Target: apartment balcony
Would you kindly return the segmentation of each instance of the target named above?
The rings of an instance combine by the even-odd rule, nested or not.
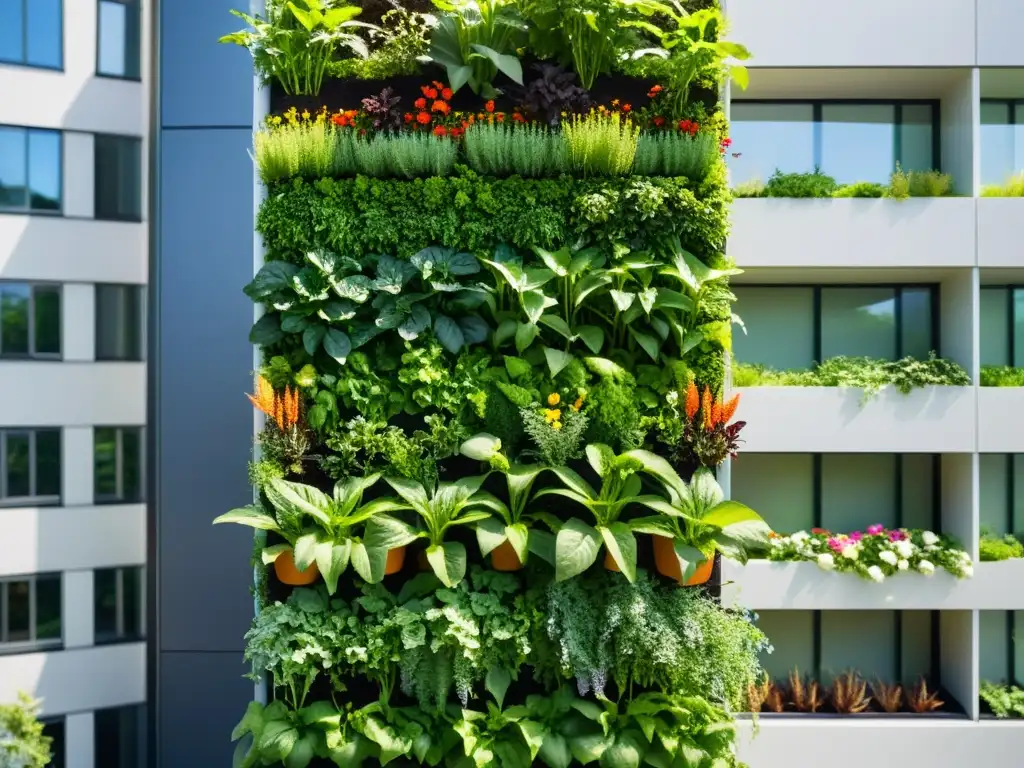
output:
[[[928,577],[914,573],[896,575],[879,584],[850,573],[826,572],[811,562],[785,562],[749,561],[745,566],[723,559],[722,576],[723,581],[722,598],[724,604],[737,604],[758,610],[1024,610],[1024,594],[1018,587],[1024,580],[1024,560],[1011,560],[995,563],[976,563],[973,578],[959,579],[941,570]]]
[[[1020,243],[1020,234],[1021,222],[1024,218],[1024,198],[1008,197],[986,197],[977,199],[977,243],[978,263],[980,267],[995,267],[1007,268],[1024,266],[1024,256],[1021,252]]]
[[[924,7],[919,0],[862,0],[858,2],[822,2],[818,0],[780,0],[770,3],[759,0],[729,0],[725,5],[730,24],[730,37],[745,44],[753,54],[752,67],[939,67],[974,66],[976,61],[975,27],[976,21],[975,0],[945,0],[937,5]],[[1003,10],[1007,0],[980,0],[977,21],[984,19],[988,28],[998,31],[991,43],[993,55],[1014,51],[1014,31],[1020,29],[1022,10]],[[979,27],[978,41],[985,40]]]
[[[740,268],[781,267],[916,268],[973,267],[975,244],[975,199],[955,198],[914,198],[906,200],[843,198],[821,199],[750,198],[736,200],[732,207],[732,229],[727,249]]]
[[[741,417],[748,423],[742,434],[744,451],[754,453],[921,453],[969,453],[974,451],[976,443],[975,420],[976,406],[975,389],[967,387],[930,387],[914,390],[905,395],[890,389],[865,400],[862,390],[834,387],[752,387],[734,389],[741,394]]]

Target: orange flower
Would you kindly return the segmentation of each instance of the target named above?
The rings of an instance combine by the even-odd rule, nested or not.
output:
[[[702,425],[705,430],[709,430],[713,427],[712,418],[712,413],[713,399],[709,387],[706,386],[703,394],[701,406],[702,414]]]
[[[493,113],[495,109],[495,104],[494,100],[488,100],[484,106],[485,110],[489,113]]]
[[[711,427],[714,427],[721,423],[722,409],[722,405],[720,401],[717,401],[713,403],[711,410]]]
[[[425,112],[419,112],[416,117],[417,122],[424,125],[429,124],[431,120],[429,113]]]
[[[520,113],[517,112],[513,114],[513,121],[520,123],[526,123],[526,118]]]
[[[343,126],[347,125],[347,118],[342,114],[333,115],[331,119],[333,124],[343,127]]]
[[[439,100],[435,100],[431,107],[431,112],[439,112],[446,115],[450,112],[450,108],[446,101]]]
[[[425,109],[427,102],[425,98],[421,97],[414,101],[414,107],[419,110]]]
[[[437,89],[429,86],[422,86],[421,91],[427,98],[432,100],[437,98],[438,94]]]
[[[252,404],[259,410],[265,414],[272,417],[274,416],[275,400],[275,394],[272,386],[267,379],[260,375],[256,378],[255,395],[247,395]]]
[[[660,84],[657,84],[652,87],[648,93],[648,98],[653,98],[664,89]]]
[[[449,130],[449,136],[454,139],[460,138],[465,132],[464,128],[460,128],[456,127]]]
[[[433,86],[438,89],[443,89],[444,87],[443,83],[442,83],[438,81],[432,81]]]
[[[501,112],[496,114],[496,118],[499,123],[503,123],[505,119],[505,113]]]
[[[699,394],[695,383],[691,380],[688,386],[685,404],[685,412],[689,420],[693,419],[699,409]]]
[[[447,135],[447,129],[443,126],[436,126],[433,131],[434,135],[437,136],[442,137]]]
[[[631,104],[627,103],[622,105],[621,109],[623,113],[629,113],[631,110]]]
[[[289,385],[286,389],[283,398],[284,424],[286,429],[293,426],[298,422],[299,416],[299,393],[298,389],[292,390]]]
[[[452,99],[453,93],[450,88],[444,87],[441,91],[441,96],[444,100],[448,101]]]
[[[721,423],[726,424],[733,418],[739,402],[740,395],[738,392],[723,405],[721,415]]]
[[[412,122],[414,118],[413,117],[412,113],[405,113],[404,116],[404,122],[407,124]]]
[[[611,106],[615,107],[619,106],[621,100],[617,99],[613,99],[610,103],[611,103]]]

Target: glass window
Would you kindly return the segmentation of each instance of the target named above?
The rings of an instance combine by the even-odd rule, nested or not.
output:
[[[901,348],[898,354],[902,356],[910,356],[920,359],[926,359],[934,347],[932,336],[933,329],[932,318],[932,291],[927,288],[903,288],[900,293],[901,315]]]
[[[144,704],[111,709],[97,710],[94,715],[94,765],[106,768],[140,768],[146,764],[145,755],[145,711]]]
[[[1009,289],[1001,287],[997,288],[982,287],[980,294],[980,309],[981,365],[1010,365],[1008,314]]]
[[[142,447],[143,441],[141,428],[105,428],[97,427],[94,431],[94,490],[96,503],[113,502],[117,503],[138,502],[143,500],[143,458]]]
[[[143,360],[145,331],[144,318],[144,288],[139,286],[113,285],[97,284],[96,289],[96,360],[114,360],[139,361]]]
[[[735,311],[743,319],[747,333],[736,327],[733,336],[733,355],[738,362],[749,364],[760,364],[779,369],[805,369],[812,366],[814,359],[814,289],[810,287],[756,287],[734,286],[733,291],[737,298]]]
[[[733,143],[731,149],[741,156],[730,158],[731,184],[736,184],[756,179],[766,181],[776,169],[786,172],[812,172],[815,164],[813,108],[811,104],[789,103],[746,103],[736,100],[730,107],[730,134]]]
[[[44,727],[44,735],[51,739],[50,752],[51,750],[51,758],[49,763],[47,763],[47,768],[65,768],[66,764],[65,727],[65,722],[63,717],[49,718],[42,720]]]
[[[983,184],[1003,184],[1009,176],[1024,169],[1024,103],[1005,100],[982,100],[981,107],[981,180]]]
[[[899,458],[890,454],[826,454],[821,456],[821,526],[827,529],[838,532],[864,531],[865,527],[878,522],[891,528],[897,525],[896,469]]]
[[[830,684],[833,678],[851,669],[856,670],[864,680],[879,679],[889,681],[899,679],[901,671],[897,669],[896,652],[896,611],[850,611],[836,610],[821,612],[821,684]]]
[[[772,654],[762,653],[761,664],[772,679],[778,681],[786,681],[792,669],[799,669],[802,674],[814,673],[814,611],[797,611],[771,610],[759,612],[758,626],[765,634],[774,647]]]
[[[142,193],[141,186],[141,139],[120,136],[96,135],[95,140],[95,219],[129,220],[136,221],[141,220]]]
[[[134,0],[99,0],[98,13],[98,28],[97,73],[104,75],[134,79],[140,78],[140,13],[138,3]]]
[[[930,170],[936,167],[934,132],[934,109],[931,105],[905,104],[901,106],[901,115],[897,135],[897,157],[903,170]]]
[[[96,643],[140,640],[144,635],[143,598],[144,592],[143,571],[141,567],[96,570],[94,576],[94,626]]]
[[[744,454],[742,463],[738,462],[732,465],[731,499],[754,506],[774,531],[792,532],[809,529],[815,525],[814,472],[814,457],[809,454]]]
[[[61,578],[59,574],[0,579],[0,653],[6,652],[32,650],[37,648],[58,646],[61,641]]]
[[[53,130],[0,126],[0,209],[10,211],[41,212],[61,210],[62,163],[61,132]]]
[[[48,359],[59,358],[61,351],[61,322],[60,309],[61,291],[59,285],[31,285],[20,283],[0,283],[0,357],[13,358],[31,357]]]
[[[7,429],[0,431],[0,452],[3,464],[3,472],[0,476],[0,501],[10,504],[55,504],[60,502],[61,482],[61,438],[59,429]]]
[[[888,180],[895,166],[895,106],[890,104],[827,104],[822,106],[821,141],[822,145],[820,166],[824,172],[832,176],[841,184],[865,181],[884,183]]]
[[[886,287],[858,287],[854,288],[821,288],[821,360],[841,355],[850,356],[864,356],[886,359],[896,359],[895,289]]]
[[[58,69],[62,67],[63,37],[62,0],[0,0],[0,62]]]

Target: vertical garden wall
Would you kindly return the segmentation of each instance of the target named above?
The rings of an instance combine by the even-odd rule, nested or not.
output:
[[[267,417],[250,467],[259,502],[217,519],[256,527],[257,615],[245,640],[255,679],[266,680],[269,703],[252,702],[234,733],[237,766],[469,765],[736,766],[734,716],[762,676],[757,656],[768,644],[746,616],[716,602],[719,557],[741,560],[768,547],[769,528],[751,508],[724,499],[714,471],[735,449],[743,422],[734,420],[737,401],[722,398],[733,317],[728,279],[736,271],[724,254],[728,201],[724,160],[730,139],[718,98],[725,77],[744,82],[743,47],[725,41],[719,8],[701,0],[491,0],[343,6],[322,0],[270,1],[265,14],[225,41],[247,46],[272,91],[272,114],[255,135],[254,156],[267,192],[257,220],[267,260],[244,291],[264,310],[249,338],[263,353],[251,401]]]

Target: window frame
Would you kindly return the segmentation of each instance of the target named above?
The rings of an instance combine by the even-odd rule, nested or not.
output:
[[[0,280],[0,290],[9,285],[21,285],[26,286],[30,288],[28,326],[29,352],[26,354],[5,352],[2,345],[2,315],[0,315],[0,360],[22,361],[27,360],[52,361],[63,361],[63,319],[64,301],[63,284],[58,282],[44,281],[34,281]],[[56,289],[59,302],[60,319],[59,348],[57,353],[46,352],[42,353],[35,351],[36,335],[36,289],[41,287]]]
[[[95,349],[94,358],[95,362],[146,362],[148,325],[147,308],[148,297],[145,285],[126,283],[95,283],[94,288],[94,329]],[[99,298],[101,288],[115,288],[135,291],[139,317],[137,319],[139,327],[138,344],[138,357],[117,357],[101,356],[99,350],[101,308]]]
[[[24,56],[23,60],[6,59],[0,56],[0,65],[16,66],[55,72],[65,72],[66,55],[65,17],[65,0],[59,0],[58,27],[60,58],[59,65],[32,64],[27,61],[28,49],[28,31],[27,8],[29,0],[21,0],[22,12],[22,41]]]
[[[19,208],[0,205],[0,214],[15,215],[28,215],[58,217],[64,217],[64,200],[63,195],[65,190],[64,167],[64,130],[60,129],[38,127],[5,123],[0,123],[0,129],[12,129],[22,131],[24,140],[24,163],[26,186],[26,203],[24,207]],[[31,207],[32,196],[31,185],[31,165],[29,145],[30,133],[53,134],[58,137],[57,147],[58,189],[58,208],[54,210]]]
[[[941,298],[941,285],[937,283],[920,283],[916,282],[894,283],[779,283],[743,282],[731,284],[733,289],[760,288],[803,288],[812,290],[812,359],[820,364],[822,360],[822,307],[821,292],[825,289],[852,289],[859,288],[892,289],[894,293],[894,306],[895,360],[903,358],[903,289],[921,290],[928,289],[931,312],[930,325],[930,334],[932,338],[932,349],[937,353],[941,353],[941,321],[939,309]],[[737,311],[742,312],[741,306]]]
[[[1016,329],[1015,295],[1018,290],[1024,292],[1024,284],[1012,283],[1008,284],[988,284],[980,286],[980,291],[1006,291],[1005,319],[1007,323],[1007,342],[1006,357],[1010,367],[1024,367],[1024,360],[1017,361],[1014,353],[1016,338]]]
[[[142,66],[143,62],[142,49],[143,32],[142,27],[142,14],[143,10],[141,0],[96,0],[96,36],[94,73],[96,77],[142,83]],[[126,6],[126,14],[135,13],[138,19],[139,41],[139,59],[138,66],[139,72],[138,76],[120,75],[101,71],[100,66],[101,49],[100,45],[101,29],[100,19],[102,5],[106,2]],[[121,43],[126,46],[126,40]]]
[[[139,642],[146,640],[146,577],[144,564],[97,569],[93,573],[94,595],[94,619],[93,640],[95,646]],[[98,608],[99,594],[95,587],[97,573],[112,571],[115,575],[115,628],[113,637],[100,638],[96,625],[95,619]],[[138,614],[139,618],[139,634],[129,634],[126,628],[125,578],[129,572],[138,572],[139,596]]]
[[[62,650],[64,643],[64,620],[63,609],[64,587],[61,573],[45,573],[0,577],[0,656],[48,650]],[[56,638],[38,639],[38,580],[56,580],[60,588],[60,635]],[[29,586],[29,639],[24,641],[9,641],[5,639],[9,634],[9,584],[27,582]]]
[[[121,134],[102,132],[93,132],[93,161],[92,166],[94,175],[93,194],[94,192],[93,219],[99,221],[114,221],[136,223],[140,223],[144,220],[143,213],[145,198],[145,191],[143,181],[145,159],[143,155],[143,137],[138,135]],[[100,179],[97,144],[100,139],[113,139],[132,143],[138,147],[139,155],[139,215],[99,215],[98,206],[100,198]]]
[[[146,482],[145,469],[146,465],[145,448],[145,426],[114,426],[94,425],[93,430],[94,495],[94,501],[95,505],[120,504],[135,504],[144,503],[146,499]],[[96,454],[96,448],[97,430],[108,429],[115,431],[115,480],[116,490],[114,494],[101,494],[96,486],[95,480],[98,470]],[[124,434],[128,429],[138,433],[139,449],[139,467],[138,472],[140,480],[138,498],[126,496],[124,485],[125,456],[124,451]]]
[[[34,506],[58,506],[62,503],[63,491],[63,475],[61,479],[61,486],[57,495],[41,495],[33,492],[38,490],[38,456],[37,437],[39,432],[56,432],[59,438],[59,459],[61,474],[63,470],[63,450],[64,446],[63,431],[60,427],[1,427],[0,432],[0,508]],[[7,461],[8,457],[7,438],[11,435],[22,435],[27,433],[29,440],[29,478],[30,494],[26,496],[7,496]]]
[[[902,160],[902,149],[900,128],[903,124],[903,108],[907,106],[927,106],[931,108],[932,148],[932,169],[941,172],[941,101],[936,99],[800,99],[737,98],[732,100],[732,105],[739,104],[799,105],[812,107],[813,142],[812,151],[815,167],[821,168],[822,162],[823,132],[823,106],[894,106],[894,125],[893,155],[897,163]],[[822,169],[822,173],[828,175],[828,169]],[[785,174],[788,169],[779,169]]]

